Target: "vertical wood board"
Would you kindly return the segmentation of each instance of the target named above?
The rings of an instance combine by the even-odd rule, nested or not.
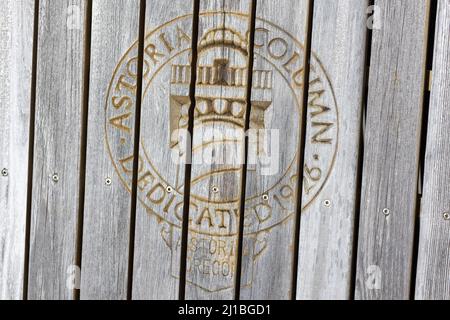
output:
[[[248,40],[252,2],[248,0],[214,1],[200,0],[200,7],[197,68],[196,99],[196,108],[194,118],[194,127],[189,221],[189,231],[187,247],[187,279],[186,298],[195,300],[202,299],[233,299],[235,292],[238,232],[239,228],[239,205],[241,190],[244,124],[247,98],[249,46]]]
[[[77,236],[79,209],[79,190],[82,102],[83,96],[84,46],[86,2],[79,0],[66,0],[62,1],[40,0],[39,12],[36,103],[35,135],[33,167],[29,271],[28,299],[74,299],[74,289],[71,285],[67,286],[71,271],[76,262]]]
[[[372,54],[370,66],[369,85],[361,199],[361,209],[357,258],[356,299],[408,299],[410,293],[417,191],[419,152],[421,133],[428,27],[429,1],[379,0],[374,2],[381,12],[381,28],[373,30]]]
[[[303,83],[305,63],[305,43],[307,36],[309,5],[311,1],[285,1],[283,7],[287,10],[280,10],[280,3],[268,0],[257,1],[256,14],[255,51],[251,100],[252,105],[250,118],[249,149],[245,206],[241,293],[241,299],[290,299],[293,277],[294,242],[295,238],[296,194],[298,179],[298,161],[302,109],[303,105]]]
[[[449,184],[450,178],[450,146],[449,142],[450,132],[450,31],[450,1],[438,1],[432,83],[425,162],[424,185],[420,218],[420,231],[418,260],[415,297],[419,299],[427,299],[446,300],[450,299],[450,275],[449,271],[450,261],[450,188]]]
[[[367,28],[366,30],[368,1],[354,0],[333,1],[323,0],[315,0],[312,36],[312,61],[310,79],[303,199],[303,203],[307,203],[309,198],[316,192],[315,201],[302,212],[300,228],[299,258],[297,292],[297,299],[322,299],[345,300],[350,298],[351,289],[354,224],[357,196],[357,182],[361,121],[363,102]],[[314,59],[319,60],[324,71],[320,72]]]
[[[120,62],[121,58],[129,48],[132,43],[138,39],[139,17],[139,0],[115,0],[111,1],[93,0],[92,22],[89,107],[84,217],[83,232],[81,288],[81,299],[103,299],[114,300],[127,298],[131,203],[131,182],[122,183],[117,167],[119,162],[133,155],[134,137],[134,119],[132,107],[136,99],[137,77],[136,73],[137,59]],[[119,83],[130,83],[132,87],[116,85],[122,75],[126,76]],[[134,58],[137,57],[137,50],[133,50]],[[127,174],[132,180],[132,170]],[[125,67],[129,65],[130,71]]]
[[[23,295],[26,219],[28,173],[29,129],[30,123],[32,72],[33,30],[35,9],[34,0],[4,0],[0,4],[0,146],[0,196],[0,300],[9,299],[21,299]]]
[[[138,184],[138,202],[137,206],[133,279],[133,299],[178,299],[180,265],[181,231],[183,204],[184,163],[175,161],[180,147],[177,143],[177,135],[171,130],[175,128],[173,121],[180,114],[175,98],[181,96],[185,98],[185,103],[189,104],[189,92],[190,80],[189,69],[192,38],[193,10],[193,1],[189,0],[163,1],[148,0],[146,4],[143,86]],[[174,81],[176,73],[176,79],[183,80],[179,90],[175,92]],[[173,73],[178,65],[183,72]]]

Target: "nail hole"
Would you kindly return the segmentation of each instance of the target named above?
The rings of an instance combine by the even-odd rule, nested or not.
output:
[[[382,211],[385,216],[389,216],[390,214],[390,210],[388,208],[384,208],[383,211]]]
[[[443,214],[444,219],[446,220],[450,220],[450,213],[446,212]]]
[[[215,186],[212,188],[212,192],[214,193],[218,193],[219,192],[219,188]]]
[[[171,186],[167,186],[166,190],[168,193],[172,193],[173,192],[173,188]]]
[[[112,183],[112,179],[110,178],[106,178],[105,180],[105,184],[108,186],[110,186]]]
[[[329,200],[325,200],[324,202],[324,206],[327,207],[331,207],[331,201]]]
[[[54,182],[58,182],[59,181],[59,177],[58,174],[53,174],[52,179]]]
[[[5,167],[4,169],[2,169],[1,173],[3,177],[4,175],[4,177],[8,176],[8,171]]]
[[[262,198],[264,201],[268,201],[269,199],[269,195],[265,194],[262,196]]]

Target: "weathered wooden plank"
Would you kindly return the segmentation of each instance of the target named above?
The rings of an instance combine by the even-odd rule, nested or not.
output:
[[[257,1],[256,13],[255,54],[253,72],[251,119],[249,137],[249,155],[247,176],[243,248],[241,290],[241,299],[290,299],[292,290],[295,228],[296,194],[298,179],[298,158],[303,99],[303,82],[305,62],[305,52],[304,47],[307,36],[309,6],[310,0],[294,0],[284,1],[281,9],[279,2],[267,0]]]
[[[366,25],[368,1],[354,0],[341,0],[337,1],[315,0],[312,36],[312,55],[321,61],[323,68],[323,74],[316,72],[317,65],[313,59],[310,77],[310,92],[305,160],[305,178],[303,203],[307,204],[311,194],[322,188],[311,205],[302,212],[300,230],[297,299],[349,299],[351,291],[352,263],[355,212],[356,206],[358,164],[365,67]],[[326,124],[326,129],[315,140],[314,136],[322,129],[317,123]],[[333,94],[327,96],[326,91],[322,92],[328,85]]]
[[[381,30],[373,29],[372,52],[369,85],[361,199],[361,210],[357,258],[356,299],[409,299],[410,291],[416,205],[419,153],[424,87],[429,8],[429,1],[389,0],[378,0],[374,3],[380,9],[382,19]]]
[[[194,128],[191,184],[187,262],[187,277],[186,299],[234,299],[239,217],[240,184],[242,171],[243,141],[247,83],[249,44],[248,37],[252,0],[232,0],[228,1],[214,0],[201,0],[200,4],[196,96],[196,111],[194,119]]]
[[[81,299],[127,299],[128,284],[128,265],[130,241],[131,185],[130,180],[123,184],[117,171],[116,162],[133,154],[134,142],[134,117],[128,105],[136,103],[136,92],[125,87],[111,86],[120,75],[126,75],[126,81],[137,86],[137,77],[134,69],[129,72],[125,68],[128,62],[133,69],[137,64],[137,49],[133,50],[133,60],[121,61],[121,57],[125,54],[130,46],[138,39],[140,0],[115,0],[109,1],[93,0],[92,19],[90,82],[85,201],[83,232],[81,288]]]
[[[84,41],[86,2],[79,0],[67,0],[61,1],[41,0],[39,8],[36,108],[31,218],[28,299],[73,299],[74,289],[66,286],[69,268],[76,263],[77,229],[79,202],[78,198],[80,169],[81,119],[82,108]]]
[[[446,300],[450,299],[450,277],[449,273],[450,267],[450,188],[449,184],[450,178],[450,164],[448,160],[450,156],[450,146],[449,142],[450,130],[450,47],[450,1],[438,1],[432,83],[426,151],[423,197],[420,218],[420,229],[418,263],[415,295],[417,299],[427,299]]]
[[[0,137],[0,192],[0,300],[11,299],[22,299],[23,293],[25,242],[28,167],[29,130],[31,95],[34,12],[35,6],[33,0],[23,0],[19,1],[8,0],[0,2]]]
[[[190,104],[189,95],[190,77],[188,73],[191,44],[193,16],[193,1],[179,0],[172,1],[158,0],[147,0],[146,5],[146,34],[144,46],[144,71],[141,122],[140,152],[138,180],[138,195],[139,203],[137,204],[132,299],[178,299],[179,280],[181,222],[183,206],[184,163],[176,163],[172,158],[172,154],[177,152],[179,145],[171,138],[175,123],[171,120],[178,118],[178,102],[181,98],[185,104]],[[179,75],[183,82],[181,88],[176,93],[172,76]],[[177,65],[186,67],[180,69],[181,73],[172,73]]]

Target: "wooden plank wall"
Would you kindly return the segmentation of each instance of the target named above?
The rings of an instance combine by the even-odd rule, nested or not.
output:
[[[449,262],[450,209],[449,194],[449,54],[450,0],[282,0],[200,0],[5,0],[0,2],[0,269],[0,299],[279,299],[450,299]],[[433,61],[433,79],[428,103],[427,62]],[[193,126],[194,144],[186,144],[186,130]],[[186,165],[192,147],[193,165]]]

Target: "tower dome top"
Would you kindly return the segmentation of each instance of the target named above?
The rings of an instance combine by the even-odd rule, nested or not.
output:
[[[201,51],[211,47],[218,47],[222,46],[229,47],[236,49],[242,52],[246,56],[248,55],[247,42],[241,34],[235,30],[228,28],[222,27],[212,29],[205,33],[199,42],[198,51],[201,52]]]

